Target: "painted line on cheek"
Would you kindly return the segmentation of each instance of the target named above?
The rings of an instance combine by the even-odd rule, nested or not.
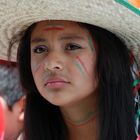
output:
[[[75,64],[82,74],[82,77],[84,75],[86,77],[85,73],[82,67],[79,63],[80,62],[75,62]]]
[[[34,63],[33,70],[35,71],[33,71],[35,74],[36,76],[36,72],[37,74],[39,70],[43,68],[44,64],[37,64],[39,65],[35,64]]]
[[[91,51],[93,52],[94,50],[94,45],[92,40],[91,37],[88,37],[89,46]]]
[[[97,50],[97,45],[95,40],[94,37],[89,34],[88,40],[90,48],[92,52],[95,50]]]
[[[80,68],[81,66],[84,71],[84,74],[86,72],[89,77],[90,77],[90,76],[86,67],[81,59],[77,56],[76,58],[79,64],[80,64]]]
[[[34,75],[36,77],[38,76],[38,73],[39,73],[39,76],[40,74],[42,75],[40,78],[41,78],[41,80],[43,82],[46,77],[46,76],[43,76],[41,73],[44,72],[45,69],[45,64],[44,63],[43,64],[38,64],[38,65],[34,66],[34,71],[33,72],[34,72]],[[41,72],[41,73],[40,72]]]

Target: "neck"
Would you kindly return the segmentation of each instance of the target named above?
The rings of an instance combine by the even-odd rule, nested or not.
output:
[[[83,100],[72,104],[67,106],[63,107],[60,108],[63,115],[64,119],[66,122],[67,123],[69,123],[75,125],[81,125],[85,124],[91,120],[92,120],[96,117],[98,110],[98,102],[97,97],[93,96],[91,98],[91,96],[88,98]]]

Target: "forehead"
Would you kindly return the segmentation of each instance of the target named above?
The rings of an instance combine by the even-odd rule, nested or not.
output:
[[[62,32],[62,30],[66,31],[75,32],[84,32],[88,33],[88,30],[81,26],[80,27],[80,23],[70,21],[58,20],[53,20],[49,21],[51,20],[45,20],[47,21],[42,21],[37,23],[32,33],[32,35],[36,34],[36,33],[48,31],[53,30],[58,31],[56,30],[61,30]]]
[[[61,20],[47,20],[39,22],[38,21],[36,28],[44,26],[43,27],[47,26],[46,27],[52,26],[55,27],[59,26],[63,27],[61,26],[66,27],[73,27],[78,26],[78,23],[76,22]]]

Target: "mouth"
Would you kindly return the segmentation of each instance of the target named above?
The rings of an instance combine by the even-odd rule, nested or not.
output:
[[[54,89],[63,88],[69,84],[70,84],[70,82],[64,79],[60,78],[54,78],[56,79],[52,78],[54,79],[47,79],[45,83],[45,86],[49,88]]]

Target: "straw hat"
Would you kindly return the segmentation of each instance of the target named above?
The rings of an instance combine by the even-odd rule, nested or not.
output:
[[[33,23],[43,20],[53,20],[53,19],[77,21],[96,25],[105,28],[110,31],[114,33],[119,37],[124,40],[127,46],[131,49],[135,56],[139,65],[140,59],[140,21],[139,10],[137,9],[138,12],[136,13],[128,8],[118,2],[116,1],[122,1],[126,4],[126,0],[70,0],[0,0],[0,59],[7,59],[7,50],[11,37],[18,32],[26,28]],[[13,50],[12,56],[12,60],[16,60],[16,49]]]

